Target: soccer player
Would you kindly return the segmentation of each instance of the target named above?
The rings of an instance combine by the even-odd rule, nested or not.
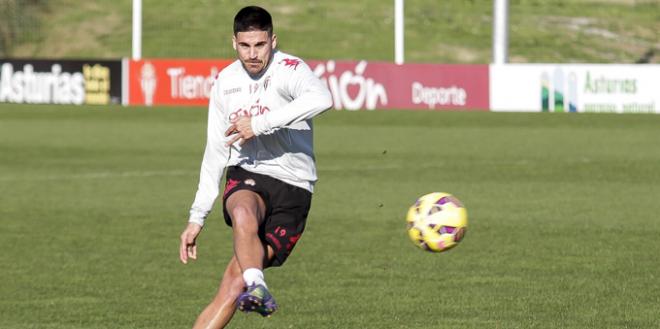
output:
[[[233,229],[233,254],[226,268],[216,296],[197,318],[194,328],[223,328],[231,319],[236,309],[268,316],[276,310],[277,306],[264,279],[263,268],[282,266],[303,232],[310,207],[313,188],[317,179],[313,151],[312,118],[332,107],[332,98],[327,88],[301,59],[277,50],[277,38],[274,33],[270,14],[261,7],[250,6],[242,9],[235,15],[232,40],[238,59],[219,73],[212,87],[209,106],[206,148],[201,166],[199,185],[191,209],[187,226],[180,237],[180,260],[185,264],[191,259],[197,259],[196,240],[219,193],[219,184],[226,167],[226,183],[222,198],[225,223]]]

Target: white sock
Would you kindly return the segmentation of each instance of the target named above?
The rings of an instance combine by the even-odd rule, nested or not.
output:
[[[265,287],[267,287],[265,282],[264,280],[264,276],[263,272],[259,269],[255,268],[249,268],[244,271],[242,275],[245,282],[247,286],[256,285],[262,284]]]

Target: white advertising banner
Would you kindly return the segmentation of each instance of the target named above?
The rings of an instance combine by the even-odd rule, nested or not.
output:
[[[631,64],[590,64],[586,65],[572,64],[508,64],[504,65],[490,65],[490,103],[492,111],[570,112],[650,113],[660,113],[660,65],[648,64],[635,65]]]

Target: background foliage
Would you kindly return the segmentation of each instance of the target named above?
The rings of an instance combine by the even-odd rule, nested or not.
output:
[[[515,62],[574,62],[611,63],[660,62],[660,38],[660,0],[510,0],[510,61]],[[57,0],[20,2],[16,0],[2,0],[6,3],[24,3],[16,15],[2,25],[15,26],[4,54],[19,57],[77,57],[106,58],[131,57],[131,0],[101,1]],[[362,1],[261,1],[252,2],[266,8],[273,14],[282,49],[308,59],[359,59],[393,61],[393,1],[370,0]],[[492,18],[493,0],[406,0],[406,60],[410,62],[487,63],[491,62]],[[143,57],[230,58],[234,56],[230,41],[233,16],[246,2],[235,0],[203,0],[187,1],[165,0],[143,0]]]

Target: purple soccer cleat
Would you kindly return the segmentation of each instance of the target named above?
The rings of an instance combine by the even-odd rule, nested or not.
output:
[[[257,312],[263,316],[268,317],[277,310],[277,305],[274,299],[265,286],[261,285],[252,285],[247,288],[247,290],[240,295],[237,300],[237,305],[238,309],[244,312]]]

